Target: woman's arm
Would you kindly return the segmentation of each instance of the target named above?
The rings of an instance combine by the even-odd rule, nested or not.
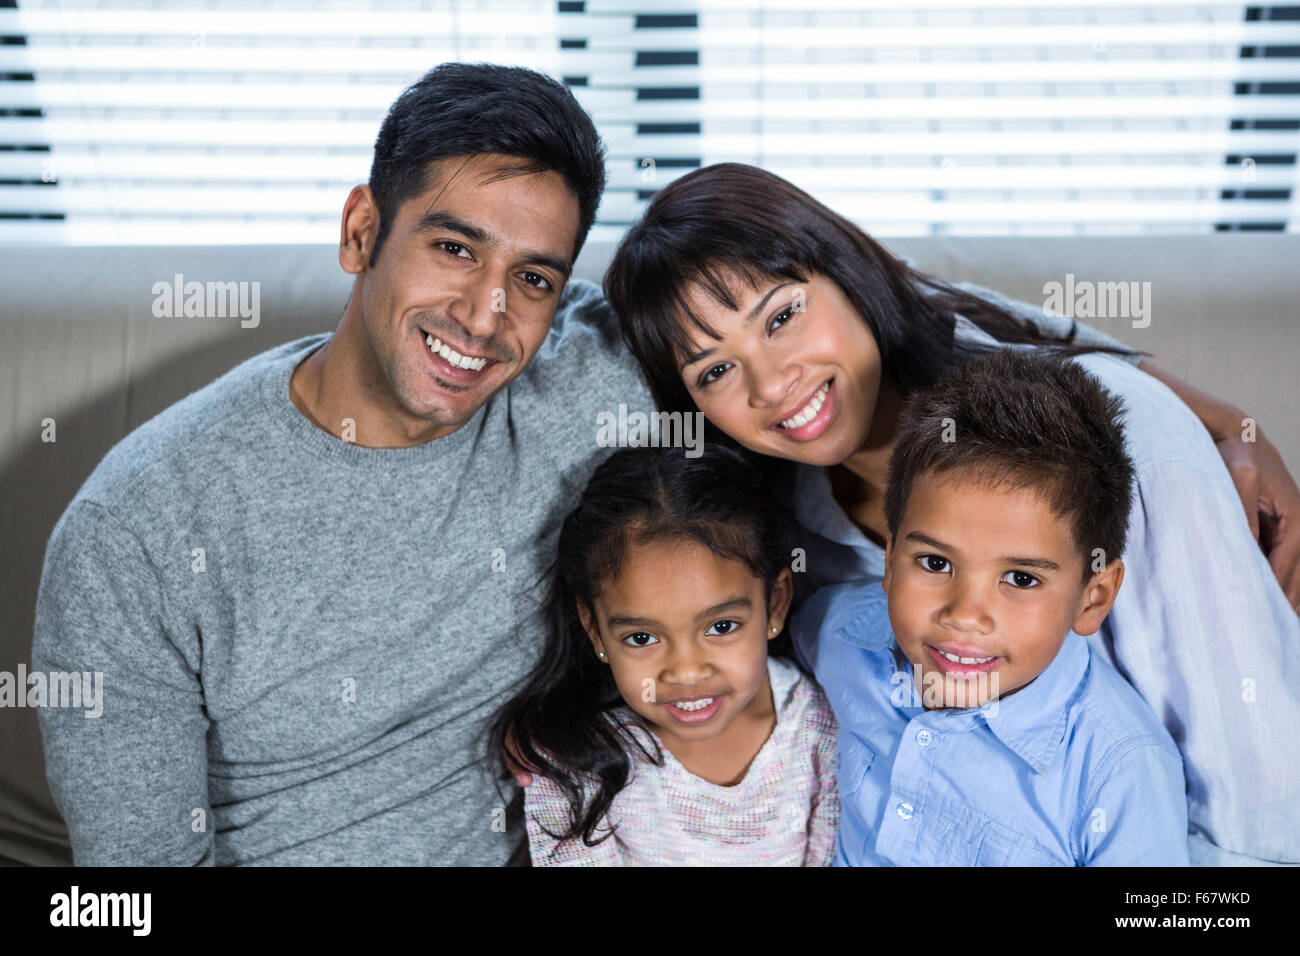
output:
[[[1167,385],[1189,407],[1210,433],[1227,467],[1246,512],[1252,534],[1268,558],[1270,567],[1292,607],[1300,611],[1300,497],[1300,491],[1277,450],[1257,426],[1249,430],[1245,421],[1248,416],[1239,408],[1199,390],[1144,359],[1137,367]]]

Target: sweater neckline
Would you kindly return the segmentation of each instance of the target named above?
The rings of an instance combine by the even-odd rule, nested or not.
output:
[[[300,412],[290,397],[290,380],[299,365],[330,340],[334,333],[326,332],[305,337],[286,346],[286,353],[276,358],[268,374],[263,376],[263,404],[270,416],[295,444],[321,458],[349,467],[376,470],[419,468],[469,447],[472,437],[481,429],[490,399],[478,408],[466,423],[448,435],[413,446],[390,448],[376,448],[345,441],[321,429]]]

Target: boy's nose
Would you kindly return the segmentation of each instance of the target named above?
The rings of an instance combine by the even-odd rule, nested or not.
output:
[[[992,632],[994,622],[985,602],[969,588],[956,588],[940,613],[940,624],[957,631],[985,634]]]

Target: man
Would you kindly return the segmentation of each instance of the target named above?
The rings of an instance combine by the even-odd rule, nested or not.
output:
[[[337,331],[299,339],[254,357],[137,429],[110,452],[75,497],[50,537],[38,600],[32,670],[102,673],[103,716],[89,720],[72,708],[41,709],[48,778],[79,864],[501,864],[519,840],[505,829],[505,795],[486,769],[485,723],[539,653],[538,590],[564,513],[603,454],[595,440],[598,412],[653,406],[649,391],[595,285],[568,281],[604,189],[603,148],[589,118],[562,85],[528,70],[445,63],[405,91],[393,105],[378,135],[369,183],[353,189],[344,206],[340,265],[357,279]],[[1215,408],[1228,420],[1235,411],[1185,387],[1178,392],[1205,421]]]
[[[97,721],[65,708],[42,711],[49,780],[79,864],[500,864],[518,836],[503,832],[505,803],[484,765],[483,724],[533,662],[540,643],[528,633],[530,587],[541,574],[564,511],[597,463],[596,414],[619,406],[650,409],[649,395],[595,285],[576,282],[556,310],[605,185],[602,146],[590,119],[562,85],[528,70],[444,64],[397,99],[379,133],[369,185],[354,187],[344,206],[340,263],[357,281],[336,332],[301,339],[257,356],[142,426],[109,453],[63,515],[50,540],[38,603],[33,669],[102,672],[104,709]]]

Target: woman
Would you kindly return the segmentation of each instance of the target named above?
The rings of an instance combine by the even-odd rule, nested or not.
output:
[[[820,585],[883,574],[884,479],[901,405],[909,393],[986,348],[1014,344],[1092,353],[1088,366],[1126,402],[1126,429],[1138,463],[1137,502],[1129,534],[1126,583],[1097,643],[1164,721],[1185,757],[1194,863],[1300,862],[1300,826],[1286,794],[1296,788],[1300,751],[1293,728],[1300,724],[1300,620],[1241,516],[1237,493],[1205,430],[1166,387],[1134,369],[1140,357],[1100,334],[982,289],[945,284],[911,269],[851,223],[779,177],[750,166],[722,164],[695,171],[661,190],[619,247],[605,279],[606,293],[663,409],[701,412],[720,431],[773,459],[773,480],[798,521],[807,564],[799,597]],[[1274,547],[1280,578],[1295,591],[1294,540]],[[1213,400],[1183,386],[1182,392],[1213,431]],[[1270,479],[1294,514],[1295,487],[1283,470]]]

